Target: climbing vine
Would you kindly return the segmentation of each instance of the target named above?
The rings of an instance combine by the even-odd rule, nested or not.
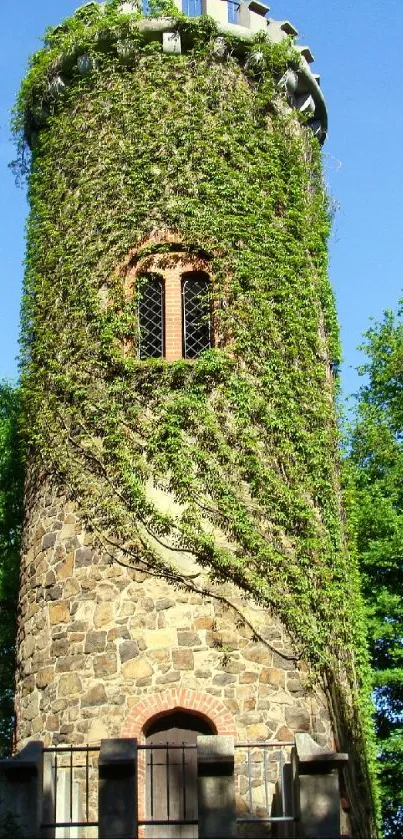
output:
[[[343,533],[331,364],[338,360],[339,346],[333,298],[327,276],[328,203],[322,186],[320,154],[317,142],[285,104],[280,82],[288,66],[298,66],[298,57],[290,43],[272,44],[259,35],[249,42],[223,35],[217,48],[217,26],[208,18],[190,19],[170,10],[185,47],[181,55],[164,55],[160,40],[150,40],[134,14],[123,14],[115,2],[102,6],[90,4],[46,36],[44,49],[34,56],[16,108],[15,127],[22,154],[28,136],[32,144],[27,262],[23,318],[23,386],[27,438],[42,469],[77,499],[86,523],[114,556],[187,585],[175,564],[175,552],[192,554],[203,571],[203,585],[213,591],[220,582],[231,580],[283,619],[298,652],[317,668],[357,743],[366,783],[363,716],[357,707],[369,690],[358,576],[347,552]],[[139,361],[136,354],[137,292],[127,295],[124,273],[132,258],[162,253],[169,264],[180,249],[210,261],[216,333],[226,339],[191,362]],[[148,490],[150,484],[168,492],[178,503],[176,516],[159,509]]]

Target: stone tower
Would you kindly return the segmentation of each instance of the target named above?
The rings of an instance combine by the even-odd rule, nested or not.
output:
[[[293,47],[291,23],[272,19],[264,3],[205,0],[140,13],[135,2],[88,3],[46,37],[44,49],[35,57],[20,96],[20,131],[32,150],[31,198],[24,317],[26,415],[31,442],[21,579],[16,708],[18,749],[34,738],[48,745],[97,743],[106,738],[134,737],[143,742],[158,719],[160,729],[176,715],[200,732],[234,736],[237,741],[292,741],[297,731],[309,734],[323,750],[349,752],[351,768],[345,780],[356,835],[369,836],[371,817],[357,785],[366,781],[365,755],[357,705],[358,685],[351,620],[357,583],[345,551],[340,504],[332,370],[338,346],[332,298],[326,275],[327,210],[322,188],[319,151],[326,134],[326,108],[308,47]]]

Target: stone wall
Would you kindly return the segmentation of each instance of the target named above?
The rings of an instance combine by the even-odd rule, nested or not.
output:
[[[189,708],[210,718],[219,733],[233,733],[238,740],[290,739],[295,731],[308,731],[322,746],[334,747],[326,701],[319,688],[308,687],[309,670],[303,663],[298,666],[283,626],[264,610],[241,597],[233,586],[217,589],[217,594],[225,594],[249,620],[264,640],[256,641],[235,610],[216,599],[173,587],[168,581],[121,566],[94,544],[92,536],[86,533],[74,506],[46,484],[40,489],[36,486],[28,501],[25,534],[26,551],[22,560],[17,685],[17,745],[19,749],[31,739],[43,739],[46,745],[95,743],[106,737],[141,736],[146,720],[169,706]]]

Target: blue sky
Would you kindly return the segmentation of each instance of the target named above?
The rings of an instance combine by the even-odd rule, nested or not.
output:
[[[341,327],[344,359],[343,382],[345,395],[354,392],[359,382],[354,369],[362,358],[356,349],[371,317],[379,320],[385,308],[396,308],[402,290],[403,198],[403,169],[402,156],[403,114],[401,85],[403,77],[401,34],[403,27],[403,0],[385,0],[381,3],[370,3],[365,0],[273,0],[270,13],[275,19],[289,19],[300,32],[299,43],[309,45],[315,57],[314,71],[320,73],[329,113],[329,136],[324,148],[325,175],[329,191],[337,207],[330,244],[330,277],[335,290]],[[40,46],[40,38],[47,26],[57,24],[80,4],[75,0],[13,0],[3,8],[0,56],[1,87],[0,92],[0,257],[3,268],[0,277],[0,377],[15,378],[20,294],[23,268],[26,203],[24,190],[17,189],[8,165],[14,154],[9,127],[10,111],[30,54]]]

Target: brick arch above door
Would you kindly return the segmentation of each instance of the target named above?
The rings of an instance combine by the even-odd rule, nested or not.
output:
[[[145,696],[133,706],[121,728],[121,737],[127,737],[136,738],[140,741],[144,739],[144,727],[147,722],[169,712],[181,710],[187,712],[199,714],[214,723],[218,735],[225,735],[236,736],[236,727],[234,717],[223,702],[208,694],[185,688],[179,688]]]

